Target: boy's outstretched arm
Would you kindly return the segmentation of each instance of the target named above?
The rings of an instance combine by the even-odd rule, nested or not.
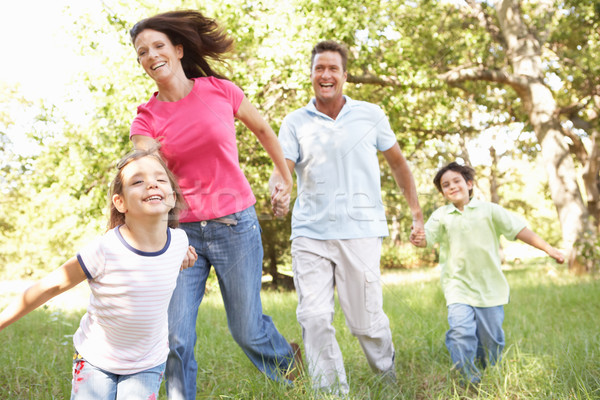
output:
[[[528,244],[545,252],[559,263],[563,264],[564,260],[564,255],[559,251],[550,245],[544,240],[531,230],[526,227],[521,230],[517,235],[516,238]]]
[[[73,257],[59,268],[37,282],[27,289],[12,302],[0,315],[0,331],[43,304],[52,298],[75,286],[87,278],[76,257]]]

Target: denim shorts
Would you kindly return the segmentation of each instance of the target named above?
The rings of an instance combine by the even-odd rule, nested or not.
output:
[[[91,364],[76,352],[73,359],[73,372],[71,400],[107,399],[128,400],[145,400],[158,398],[158,394],[163,377],[166,363],[163,363],[157,366],[134,374],[126,375],[120,375],[109,372],[99,368]]]

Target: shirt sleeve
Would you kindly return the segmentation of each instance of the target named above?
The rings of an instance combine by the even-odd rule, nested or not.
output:
[[[137,113],[136,117],[134,119],[130,128],[130,138],[135,135],[140,135],[149,137],[154,138],[153,120],[152,115],[147,109],[143,103],[142,105],[138,106]]]
[[[377,112],[375,114],[377,129],[377,135],[376,142],[377,150],[382,152],[390,149],[397,141],[396,137],[390,125],[389,120],[381,108],[377,107]]]
[[[189,246],[189,239],[186,232],[183,229],[179,228],[175,228],[174,230],[173,228],[174,235],[181,244],[184,250],[183,249],[182,256],[182,262],[185,257],[187,253],[187,250]]]
[[[296,163],[298,162],[300,154],[299,149],[299,145],[298,140],[295,133],[292,129],[289,123],[289,118],[286,117],[283,122],[280,128],[279,135],[279,141],[283,151],[284,157],[285,158]]]
[[[220,79],[214,78],[215,84],[221,88],[227,97],[230,101],[233,109],[234,114],[237,114],[242,101],[245,96],[241,88],[240,89],[237,85],[230,81],[225,79]]]
[[[518,233],[527,226],[526,222],[521,218],[498,205],[490,202],[492,209],[492,220],[497,233],[502,235],[511,240],[515,240]]]
[[[87,245],[77,253],[77,258],[87,278],[91,280],[99,276],[104,272],[105,260],[105,255],[102,244],[101,238],[98,238]]]
[[[427,245],[428,247],[432,246],[436,243],[440,243],[442,238],[443,226],[442,222],[440,217],[441,213],[438,209],[429,218],[425,225],[425,230]]]

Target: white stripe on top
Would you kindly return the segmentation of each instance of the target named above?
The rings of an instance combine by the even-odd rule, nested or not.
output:
[[[167,310],[180,268],[188,247],[187,235],[180,229],[167,229],[167,241],[163,249],[152,253],[139,251],[130,246],[121,235],[117,227],[83,248],[77,255],[79,262],[87,276],[91,292],[87,313],[83,317],[73,339],[75,347],[85,360],[97,367],[118,375],[133,374],[157,366],[166,360],[168,353],[168,335]]]

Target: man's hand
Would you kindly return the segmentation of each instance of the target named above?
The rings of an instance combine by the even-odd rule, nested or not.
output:
[[[422,221],[413,221],[413,225],[411,227],[410,242],[414,245],[418,247],[426,247],[427,243],[424,228]]]

